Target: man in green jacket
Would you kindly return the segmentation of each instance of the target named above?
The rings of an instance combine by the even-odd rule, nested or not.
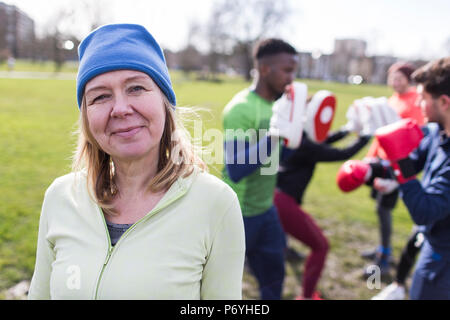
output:
[[[225,141],[224,145],[226,161],[223,172],[223,178],[233,189],[237,193],[243,214],[246,237],[246,256],[252,272],[258,281],[261,299],[281,299],[284,276],[284,260],[285,238],[276,210],[273,204],[273,198],[276,181],[277,166],[280,154],[279,137],[289,138],[287,135],[273,133],[283,128],[274,128],[273,113],[272,108],[274,101],[280,98],[295,78],[298,65],[298,59],[297,52],[292,46],[280,39],[268,39],[258,44],[254,56],[258,73],[258,77],[254,88],[247,88],[236,94],[223,110],[223,125],[225,132]],[[300,123],[296,123],[292,131],[301,135]]]

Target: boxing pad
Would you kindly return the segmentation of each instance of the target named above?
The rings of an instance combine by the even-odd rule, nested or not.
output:
[[[343,192],[347,192],[352,191],[359,187],[371,177],[372,171],[371,166],[367,163],[363,161],[357,160],[348,160],[342,165],[338,171],[336,178],[337,185]]]
[[[381,127],[400,120],[400,118],[393,108],[389,105],[386,97],[372,98],[374,97],[366,97],[355,100],[352,105],[348,109],[346,115],[348,121],[345,127],[347,130],[355,132],[361,135],[373,135],[376,130]]]
[[[324,90],[320,90],[314,94],[311,100],[307,105],[306,109],[305,130],[311,140],[317,143],[322,143],[326,139],[334,118],[336,106],[336,98],[330,91]]]
[[[300,146],[303,130],[303,121],[305,110],[307,95],[307,87],[305,83],[295,82],[288,86],[286,91],[274,104],[272,110],[272,116],[270,120],[270,125],[269,134],[272,136],[278,136],[284,138],[284,145],[288,148],[294,149]]]
[[[371,113],[374,123],[375,130],[381,127],[395,122],[401,119],[397,113],[388,103],[388,99],[385,97],[374,98],[373,101]]]

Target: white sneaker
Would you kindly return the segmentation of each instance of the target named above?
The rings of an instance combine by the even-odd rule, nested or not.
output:
[[[396,283],[392,283],[385,288],[378,294],[370,299],[373,300],[403,300],[405,297],[405,288],[402,286],[400,286]]]

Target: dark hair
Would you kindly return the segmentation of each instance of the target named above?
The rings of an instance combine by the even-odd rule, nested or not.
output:
[[[254,53],[254,58],[258,60],[264,57],[281,53],[286,53],[295,55],[297,52],[295,48],[286,42],[280,39],[272,38],[271,38],[260,41],[255,48]]]
[[[441,95],[446,95],[450,96],[450,57],[446,57],[438,60],[432,61],[423,66],[414,72],[412,75],[413,80],[417,83],[423,85],[425,90],[434,98],[437,98]]]
[[[405,62],[397,62],[390,66],[390,67],[388,71],[388,74],[390,74],[397,71],[401,73],[407,78],[408,82],[412,81],[411,80],[411,74],[414,72],[415,68],[411,65]]]

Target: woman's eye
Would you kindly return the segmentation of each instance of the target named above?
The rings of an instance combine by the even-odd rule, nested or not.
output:
[[[134,92],[138,92],[142,90],[145,90],[145,88],[141,86],[132,86],[129,90],[129,92],[133,93]]]
[[[92,100],[92,103],[96,103],[100,102],[105,99],[109,97],[108,96],[107,94],[103,94],[101,95],[100,95],[96,97]]]

